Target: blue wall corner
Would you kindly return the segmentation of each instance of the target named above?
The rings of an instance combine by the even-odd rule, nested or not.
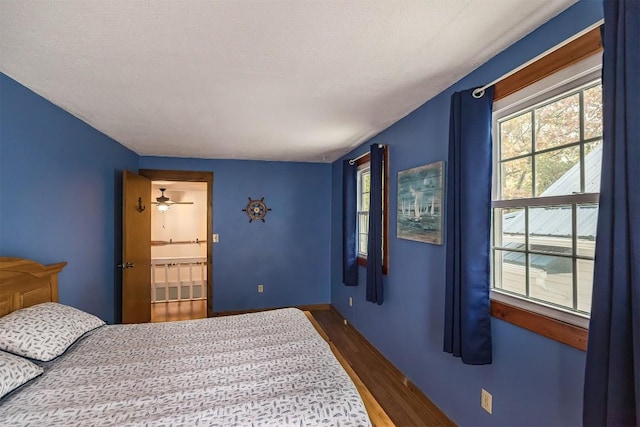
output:
[[[139,167],[151,169],[210,170],[214,172],[214,229],[222,238],[214,247],[214,311],[225,311],[324,303],[330,302],[330,195],[331,177],[329,164],[140,157],[120,144],[1,73],[0,159],[0,255],[30,258],[45,264],[67,260],[68,264],[60,276],[60,301],[96,314],[109,322],[119,321],[121,278],[114,267],[121,259],[121,212],[122,170],[137,171]],[[271,210],[263,223],[250,223],[242,210],[249,198],[264,197]],[[257,294],[257,284],[264,284],[264,293]]]
[[[360,284],[356,288],[342,285],[341,242],[341,159],[332,164],[332,247],[331,304],[457,424],[473,426],[564,426],[581,425],[582,399],[585,353],[496,319],[492,320],[494,363],[486,366],[468,366],[443,351],[445,260],[445,247],[400,239],[396,237],[397,171],[447,159],[449,112],[449,102],[452,92],[486,84],[542,53],[602,19],[602,5],[600,0],[582,0],[506,50],[407,116],[365,143],[344,158],[354,157],[364,152],[371,143],[389,144],[390,153],[389,194],[390,204],[389,275],[384,278],[385,303],[380,306],[365,302],[364,267],[360,271]],[[493,415],[486,414],[480,406],[481,387],[493,394]],[[353,296],[353,308],[348,305],[348,296]]]
[[[330,235],[327,231],[331,222],[331,168],[330,164],[253,161],[192,159],[158,157],[141,157],[140,167],[146,169],[161,169],[213,171],[213,230],[220,235],[220,242],[213,246],[213,307],[216,312],[324,303],[330,303]],[[263,198],[268,207],[272,209],[265,217],[265,222],[251,221],[242,210],[250,198]],[[257,293],[257,284],[264,284],[264,293]]]
[[[46,264],[64,261],[69,262],[60,275],[60,301],[95,314],[109,322],[117,318],[116,307],[118,285],[115,269],[121,248],[116,231],[120,227],[121,185],[121,173],[123,169],[138,170],[138,156],[115,141],[6,76],[0,73],[0,255],[24,257]]]

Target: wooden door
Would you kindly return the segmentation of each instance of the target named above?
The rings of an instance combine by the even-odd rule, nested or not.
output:
[[[122,263],[118,266],[122,268],[122,323],[139,323],[150,322],[151,316],[151,180],[126,170],[123,173],[123,239]]]

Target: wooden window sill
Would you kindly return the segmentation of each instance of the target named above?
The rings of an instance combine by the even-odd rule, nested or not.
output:
[[[492,299],[491,304],[491,314],[492,316],[546,337],[565,344],[580,350],[586,351],[588,338],[588,329],[577,326],[555,319],[498,301]]]
[[[367,265],[367,258],[362,257],[358,257],[357,260],[357,264],[361,266],[366,267]],[[382,271],[384,276],[388,274],[388,268],[386,264],[383,264]]]

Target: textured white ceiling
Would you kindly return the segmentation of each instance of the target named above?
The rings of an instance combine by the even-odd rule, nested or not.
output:
[[[0,0],[0,70],[9,76],[141,155],[237,159],[331,162],[401,118],[576,1],[572,0],[239,0],[109,0]]]

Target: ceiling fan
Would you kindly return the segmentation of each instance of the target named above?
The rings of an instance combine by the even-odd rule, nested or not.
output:
[[[157,205],[157,209],[162,212],[166,212],[171,205],[178,204],[193,204],[193,202],[171,201],[170,198],[165,196],[164,193],[166,190],[166,188],[158,188],[161,192],[161,196],[156,198],[156,202],[151,203]]]

